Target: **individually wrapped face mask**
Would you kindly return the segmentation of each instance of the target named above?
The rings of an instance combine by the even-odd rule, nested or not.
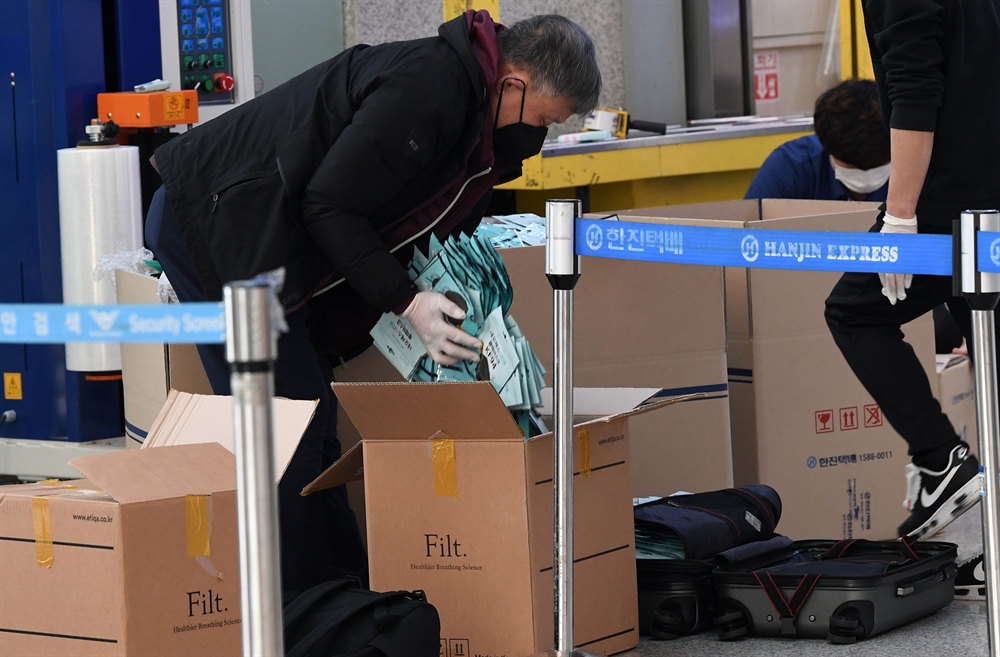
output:
[[[850,191],[861,194],[869,194],[882,187],[890,177],[891,163],[870,169],[847,168],[837,164],[831,156],[830,161],[837,179]]]

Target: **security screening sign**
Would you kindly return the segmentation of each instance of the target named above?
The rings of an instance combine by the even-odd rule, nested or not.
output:
[[[184,303],[186,304],[141,305],[75,306],[56,304],[0,304],[0,343],[134,342],[193,343],[223,343],[225,339],[226,321],[222,303]]]
[[[576,246],[578,255],[653,262],[669,262],[678,264],[821,271],[919,274],[950,276],[952,272],[952,237],[948,235],[889,235],[878,233],[858,233],[807,231],[750,230],[720,227],[676,225],[577,219]],[[1000,272],[1000,240],[996,248],[998,268]]]

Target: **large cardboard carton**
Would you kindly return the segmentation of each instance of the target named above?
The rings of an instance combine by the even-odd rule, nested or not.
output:
[[[240,655],[241,651],[239,561],[236,521],[234,456],[216,443],[151,450],[125,450],[75,459],[70,463],[88,478],[87,484],[35,485],[0,487],[0,653],[6,656],[62,655],[105,656],[144,655]]]
[[[890,427],[876,404],[854,376],[832,338],[824,318],[824,302],[839,277],[839,273],[726,268],[727,335],[735,483],[765,483],[777,489],[784,505],[779,531],[794,538],[892,538],[906,513],[900,504],[906,493],[904,468],[908,460],[906,443]],[[763,200],[633,210],[619,213],[625,220],[736,224],[762,230],[867,231],[877,216],[877,204],[824,201]],[[933,329],[929,315],[904,327],[904,333],[930,376],[934,378]]]
[[[723,271],[718,267],[698,267],[584,258],[581,278],[574,292],[574,386],[586,388],[663,388],[667,394],[708,393],[701,398],[678,406],[668,416],[657,413],[633,418],[630,423],[634,496],[668,495],[680,490],[695,492],[731,487],[733,482],[728,395]],[[514,289],[514,301],[510,314],[515,318],[547,371],[546,382],[552,385],[553,355],[552,289],[544,275],[544,246],[500,250]]]
[[[86,480],[0,487],[0,655],[9,656],[61,655],[108,656],[241,655],[240,588],[231,397],[206,397],[174,391],[152,428],[145,449],[117,451],[75,459],[69,463],[85,476]],[[276,474],[280,476],[312,416],[315,402],[275,399],[274,403]]]
[[[973,370],[971,362],[967,356],[952,354],[938,354],[936,358],[936,395],[944,412],[950,419],[958,435],[969,444],[972,450],[978,455],[978,437]]]
[[[195,345],[189,344],[165,345],[161,343],[122,343],[121,348],[125,422],[127,447],[134,448],[141,446],[166,401],[168,391],[172,389],[192,393],[211,395],[212,390]],[[115,272],[117,300],[119,304],[158,304],[156,293],[158,279],[120,269]]]
[[[363,477],[367,504],[367,530],[371,585],[375,590],[422,589],[441,614],[443,654],[452,657],[468,655],[526,655],[552,647],[552,558],[553,450],[551,433],[526,441],[489,383],[442,384],[334,384],[334,390],[363,439],[303,492],[311,492]],[[650,390],[605,391],[599,398],[625,412],[578,424],[575,442],[575,635],[578,645],[603,654],[623,651],[637,645],[637,603],[629,448],[630,422],[638,413],[669,414],[677,408],[670,400],[640,405]],[[583,415],[591,411],[581,405],[577,410]]]
[[[399,383],[404,381],[403,377],[387,359],[380,353],[376,347],[372,346],[361,355],[334,369],[334,381],[345,383],[362,383],[366,382]],[[356,516],[363,541],[367,544],[366,513],[364,486],[363,482],[359,480],[347,483],[349,504]],[[338,400],[337,417],[337,436],[344,454],[361,441],[361,437],[348,414]]]

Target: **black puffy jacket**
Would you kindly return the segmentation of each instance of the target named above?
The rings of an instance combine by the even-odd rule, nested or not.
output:
[[[442,24],[437,37],[373,46],[357,46],[158,148],[154,157],[207,298],[219,300],[223,283],[285,266],[286,282],[280,298],[287,310],[297,308],[318,291],[344,278],[346,283],[321,296],[329,318],[340,318],[330,350],[341,356],[367,346],[367,332],[379,314],[403,305],[414,292],[404,267],[413,250],[408,246],[394,255],[387,240],[400,238],[400,220],[474,173],[469,159],[490,121],[488,81],[470,40],[472,13]],[[480,182],[455,209],[464,215],[450,218],[449,231],[470,230],[480,221],[489,195]],[[516,165],[491,180],[519,175]],[[416,234],[422,227],[407,224],[402,231]],[[493,25],[486,14],[492,45],[495,49]],[[482,25],[484,11],[475,15]]]

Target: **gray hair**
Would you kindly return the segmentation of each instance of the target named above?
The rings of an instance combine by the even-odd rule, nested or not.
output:
[[[518,22],[498,35],[500,59],[530,73],[533,82],[547,95],[567,98],[575,115],[588,113],[596,107],[602,84],[600,72],[596,60],[595,46],[590,36],[577,24],[561,15],[536,15]]]

